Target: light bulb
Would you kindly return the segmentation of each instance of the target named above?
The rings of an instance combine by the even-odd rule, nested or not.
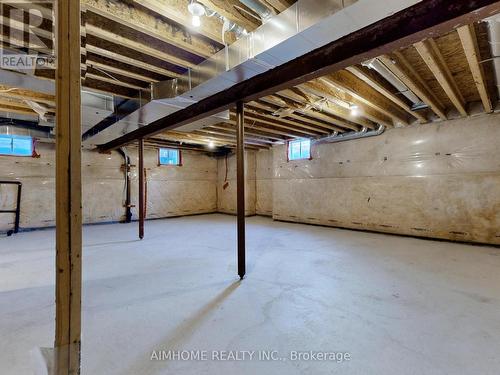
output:
[[[208,144],[208,148],[210,149],[214,149],[215,147],[215,145],[213,141],[210,141]]]
[[[350,107],[351,115],[354,116],[358,116],[359,114],[359,107],[356,105],[351,105]]]
[[[193,15],[192,20],[192,26],[195,27],[199,27],[201,24],[201,20],[199,16]]]

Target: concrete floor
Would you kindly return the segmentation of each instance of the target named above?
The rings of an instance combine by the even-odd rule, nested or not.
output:
[[[91,375],[162,374],[288,374],[420,374],[497,374],[500,367],[500,249],[276,222],[256,216],[248,220],[248,276],[241,284],[235,276],[235,217],[220,215],[207,215],[147,222],[145,241],[136,241],[136,224],[120,224],[85,227],[82,362],[82,373]],[[0,239],[0,371],[2,375],[31,374],[30,350],[36,347],[50,347],[53,343],[54,317],[54,230],[43,230]],[[153,350],[184,350],[212,350],[275,350],[286,361],[150,361]],[[290,351],[349,352],[352,360],[341,363],[319,361],[290,361]]]

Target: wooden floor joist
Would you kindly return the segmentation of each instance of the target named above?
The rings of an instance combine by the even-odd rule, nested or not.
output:
[[[195,55],[206,58],[212,56],[218,49],[217,47],[208,43],[202,37],[191,34],[187,30],[182,30],[177,26],[166,22],[138,8],[130,7],[126,4],[121,2],[110,2],[103,0],[81,0],[82,6],[85,9],[104,18],[139,32],[155,38],[161,41],[185,50]],[[188,39],[184,36],[188,34]]]
[[[248,31],[252,31],[260,25],[258,21],[252,18],[247,17],[240,13],[236,12],[234,7],[231,3],[235,3],[230,1],[224,0],[200,0],[198,1],[208,8],[216,12],[222,16],[235,23],[242,26]]]
[[[388,56],[384,55],[379,57],[380,61],[413,92],[425,103],[431,107],[432,109],[441,119],[446,120],[447,118],[444,109],[435,99],[429,90],[424,87],[413,79],[403,63],[399,63],[395,61]]]
[[[473,25],[465,25],[457,29],[468,63],[474,79],[474,82],[480,95],[483,106],[486,113],[490,113],[494,110],[488,92],[485,81],[484,72],[483,68],[480,63],[480,55],[477,41]]]
[[[347,70],[366,83],[390,100],[396,104],[412,116],[418,119],[422,124],[428,121],[422,114],[412,110],[409,104],[392,92],[386,87],[372,77],[359,67],[355,66],[347,67]]]
[[[480,19],[479,14],[488,15],[498,10],[491,0],[480,0],[473,4],[460,0],[451,5],[443,0],[424,0],[401,13],[390,16],[401,20],[403,14],[418,9],[410,23],[400,22],[406,27],[383,33],[377,27],[364,39],[345,47],[353,35],[343,38],[341,48],[288,68],[292,61],[276,68],[268,80],[255,77],[251,79],[254,83],[238,93],[236,87],[248,84],[241,83],[225,91],[236,94],[218,93],[229,102],[251,93],[246,105],[247,115],[245,126],[253,126],[257,136],[270,142],[293,138],[317,138],[337,132],[342,133],[366,129],[377,129],[379,125],[412,124],[416,118],[421,124],[433,120],[432,111],[443,120],[453,106],[464,116],[468,105],[481,100],[486,112],[491,112],[495,104],[489,96],[491,72],[481,61],[489,58],[483,27],[472,22]],[[149,84],[181,77],[187,68],[191,68],[222,46],[220,15],[250,30],[262,24],[258,16],[239,1],[199,0],[209,9],[198,29],[191,27],[191,15],[187,8],[189,0],[81,0],[81,70],[85,87],[124,98],[149,97]],[[0,38],[3,48],[29,47],[40,51],[42,47],[36,40],[16,37],[30,25],[7,13],[0,20],[4,25]],[[46,52],[52,54],[54,24],[52,9],[15,2],[12,7],[38,11],[32,21],[41,22],[33,29],[44,43],[48,39]],[[362,65],[372,58],[384,59],[389,70],[429,107],[414,111],[411,103],[386,75]],[[274,15],[283,11],[295,0],[257,0]],[[5,112],[35,115],[31,108],[13,102],[0,102]],[[55,64],[50,71],[38,70],[35,75],[54,81]],[[422,17],[430,8],[444,23]],[[0,93],[1,97],[19,99],[17,92]],[[364,41],[372,37],[379,47],[375,48]],[[414,17],[419,23],[429,27],[419,30]],[[350,50],[357,50],[356,56],[348,56]],[[331,60],[329,66],[324,66],[323,59]],[[447,12],[455,15],[451,18],[442,15]],[[136,131],[142,133],[150,124]],[[405,28],[417,30],[413,35]],[[336,61],[342,55],[346,62]],[[223,130],[228,136],[233,130]],[[234,36],[234,30],[225,34]],[[402,39],[393,38],[401,33]],[[300,70],[303,76],[295,77]],[[233,115],[228,124],[237,118]]]
[[[437,80],[453,104],[462,116],[468,116],[464,99],[459,90],[454,79],[433,39],[429,39],[416,43],[414,46]]]

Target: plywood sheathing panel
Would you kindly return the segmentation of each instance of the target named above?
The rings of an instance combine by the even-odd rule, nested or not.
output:
[[[467,103],[476,102],[481,100],[474,83],[460,39],[457,32],[454,30],[435,39],[435,42],[462,95]],[[400,51],[407,60],[432,91],[445,106],[447,110],[454,108],[453,104],[424,61],[415,48],[412,46]],[[486,38],[486,35],[481,36]]]

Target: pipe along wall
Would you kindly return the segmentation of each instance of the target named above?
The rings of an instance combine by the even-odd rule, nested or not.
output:
[[[275,146],[272,151],[246,152],[246,215],[266,215],[280,220],[453,240],[500,244],[500,116],[495,114],[398,129],[390,129],[380,136],[337,143],[312,145],[312,160],[286,162],[286,146]],[[148,194],[147,219],[213,212],[236,213],[236,160],[234,156],[228,157],[227,180],[225,158],[217,159],[197,152],[183,151],[181,167],[157,166],[157,151],[148,148],[144,151]],[[0,156],[0,179],[18,179],[24,184],[21,206],[21,229],[54,226],[54,145],[41,144],[37,147],[41,158],[17,158]],[[125,184],[122,155],[115,151],[108,155],[84,150],[83,155],[83,206],[85,223],[125,221]],[[137,219],[137,148],[128,148],[127,153],[131,159],[131,200],[133,220]],[[16,192],[2,185],[0,192],[0,208],[12,207]],[[0,231],[5,232],[13,227],[13,215],[0,215]]]

